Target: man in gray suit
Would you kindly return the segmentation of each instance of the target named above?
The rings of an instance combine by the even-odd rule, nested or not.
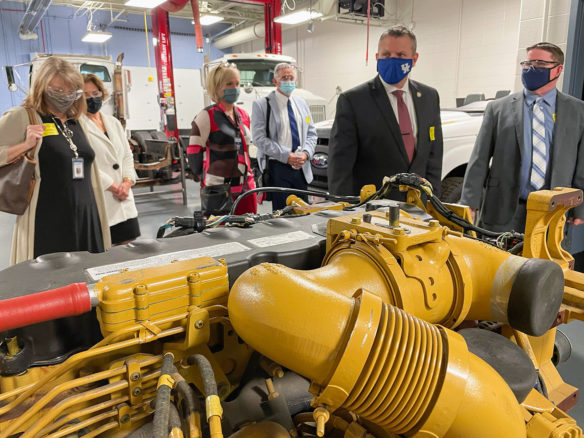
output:
[[[313,177],[309,161],[314,153],[317,135],[307,103],[303,99],[291,95],[295,88],[296,76],[296,71],[293,65],[286,63],[281,63],[275,66],[273,81],[277,88],[265,98],[257,99],[253,105],[251,125],[253,140],[258,149],[257,159],[261,170],[268,172],[271,186],[301,189],[306,189]],[[275,211],[285,207],[288,193],[271,193],[272,207]],[[307,201],[307,195],[300,196]]]
[[[525,225],[527,196],[533,191],[561,186],[584,189],[584,102],[556,90],[556,84],[563,69],[564,55],[560,48],[550,43],[542,42],[527,48],[527,59],[521,63],[524,90],[488,104],[465,175],[461,203],[471,206],[474,215],[480,207],[480,225],[494,231],[524,231]],[[568,221],[575,226],[584,223],[584,204],[571,210]]]

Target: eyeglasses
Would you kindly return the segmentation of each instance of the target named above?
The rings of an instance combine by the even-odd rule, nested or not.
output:
[[[89,93],[85,92],[85,97],[88,98],[98,98],[103,96],[103,93],[100,91],[95,91],[91,93]]]
[[[282,76],[279,78],[281,82],[282,81],[295,81],[295,76],[293,75],[285,75],[287,76]]]
[[[542,68],[552,68],[558,66],[560,63],[554,61],[536,60],[527,60],[520,62],[520,64],[523,69]]]
[[[83,94],[83,90],[66,90],[59,88],[53,87],[50,85],[48,85],[47,89],[50,93],[55,94],[61,95],[75,100],[79,99]]]

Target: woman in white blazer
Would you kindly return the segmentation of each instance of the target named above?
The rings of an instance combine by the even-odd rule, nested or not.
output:
[[[81,120],[89,141],[95,152],[98,165],[101,184],[104,189],[106,211],[109,221],[112,244],[116,245],[128,243],[140,236],[140,231],[134,199],[131,188],[137,178],[134,168],[133,156],[123,127],[119,121],[112,116],[106,115],[100,112],[101,104],[108,96],[107,92],[101,79],[94,74],[84,75],[84,92],[87,104],[87,113]]]

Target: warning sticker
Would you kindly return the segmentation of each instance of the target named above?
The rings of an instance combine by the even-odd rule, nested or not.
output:
[[[162,254],[142,259],[132,260],[90,268],[85,271],[95,282],[106,276],[119,273],[123,270],[127,270],[131,271],[153,267],[164,265],[176,261],[188,260],[199,257],[218,257],[250,250],[251,248],[237,242],[232,242],[205,247]]]
[[[273,246],[291,243],[303,240],[311,239],[319,236],[307,233],[303,231],[297,231],[288,233],[276,235],[265,237],[249,240],[247,242],[257,247],[263,248]]]

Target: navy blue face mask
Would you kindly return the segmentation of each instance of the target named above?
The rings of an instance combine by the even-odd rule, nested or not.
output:
[[[544,86],[550,82],[556,79],[557,77],[550,79],[551,71],[552,68],[535,68],[523,69],[522,74],[522,82],[524,86],[527,90],[532,91],[536,90]]]
[[[240,94],[240,89],[241,88],[238,87],[234,88],[228,88],[224,89],[223,95],[222,98],[226,103],[233,104],[236,102]]]
[[[377,60],[377,70],[383,80],[389,84],[394,84],[398,83],[408,75],[412,69],[413,61],[412,59],[395,58],[381,58]]]

